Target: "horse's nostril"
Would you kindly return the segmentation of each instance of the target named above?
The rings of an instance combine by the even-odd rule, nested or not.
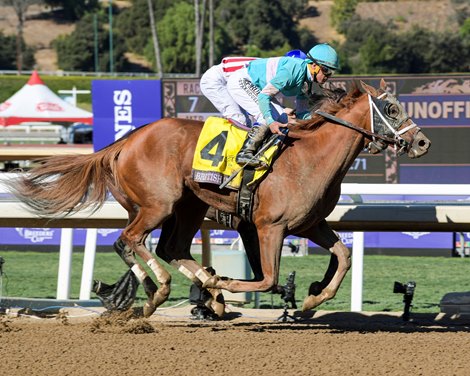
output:
[[[420,148],[424,148],[428,146],[428,142],[425,140],[419,140],[418,145]]]

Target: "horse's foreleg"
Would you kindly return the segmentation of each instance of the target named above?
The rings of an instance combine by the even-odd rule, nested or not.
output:
[[[322,281],[312,283],[309,289],[309,294],[305,299],[303,305],[303,311],[315,308],[324,302],[333,298],[336,294],[351,264],[350,255],[350,251],[342,242],[335,233],[329,226],[324,219],[318,226],[302,234],[322,247],[330,250],[331,254],[329,265]]]
[[[259,247],[259,257],[261,264],[261,271],[257,272],[260,280],[248,281],[244,281],[233,279],[224,280],[218,276],[213,276],[203,284],[204,287],[220,288],[232,292],[254,292],[258,291],[262,292],[269,291],[273,286],[277,284],[279,275],[280,259],[284,235],[283,229],[279,226],[272,226],[258,229]]]

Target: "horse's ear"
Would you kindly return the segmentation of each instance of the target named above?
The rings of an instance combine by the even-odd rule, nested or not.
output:
[[[382,89],[385,93],[387,90],[387,84],[383,78],[382,78],[380,82],[380,89]]]
[[[370,95],[374,97],[376,97],[378,94],[376,89],[362,81],[361,79],[360,82],[360,83],[365,92]]]

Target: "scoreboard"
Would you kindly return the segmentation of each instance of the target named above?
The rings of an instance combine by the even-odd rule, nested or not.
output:
[[[428,154],[415,160],[403,155],[398,157],[393,149],[389,148],[384,152],[373,155],[365,151],[360,153],[343,182],[356,183],[470,183],[470,75],[424,75],[422,76],[384,76],[390,92],[398,96],[408,113],[431,141],[431,147]],[[163,80],[163,115],[167,117],[177,117],[204,121],[207,117],[220,115],[207,98],[201,93],[198,79],[174,79],[172,80]],[[357,76],[353,77],[335,77],[328,81],[328,87],[338,87],[348,90],[355,81],[361,80],[374,87],[379,87],[381,77],[373,76]]]
[[[174,117],[190,119],[203,121],[210,116],[220,116],[220,114],[206,97],[201,92],[198,79],[188,79],[184,80],[163,80],[163,99],[164,103],[163,110],[164,117]]]
[[[380,183],[431,183],[470,184],[470,75],[423,75],[421,76],[398,76],[384,77],[388,85],[388,91],[396,95],[407,111],[410,116],[431,141],[431,147],[428,153],[419,159],[410,159],[405,155],[398,157],[392,149],[382,152],[383,162],[370,163],[361,171],[354,170],[354,164],[344,182],[351,182]],[[329,81],[330,85],[347,89],[352,85],[353,78],[344,78],[338,77]],[[360,79],[374,87],[379,87],[380,77],[361,76],[354,79]],[[357,159],[366,158],[368,163],[374,158],[368,154],[361,153]],[[378,179],[377,173],[383,172],[383,180]]]

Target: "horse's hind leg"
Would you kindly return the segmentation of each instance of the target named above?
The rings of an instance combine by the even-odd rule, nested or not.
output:
[[[210,273],[197,262],[190,254],[190,246],[193,238],[203,221],[208,206],[194,196],[189,200],[187,199],[183,202],[179,203],[175,209],[175,213],[163,224],[161,236],[156,249],[156,254],[161,258],[170,264],[201,288],[204,282],[211,277]],[[204,303],[220,318],[224,312],[224,305],[223,296],[219,289],[207,289],[213,298]]]
[[[322,281],[312,283],[309,289],[309,294],[305,299],[303,305],[303,311],[315,308],[324,302],[333,298],[336,294],[351,264],[350,255],[350,251],[342,242],[335,233],[329,226],[324,219],[319,225],[299,235],[306,237],[323,247],[330,250],[331,254],[329,265]]]
[[[147,295],[148,299],[144,307],[144,316],[148,317],[155,311],[157,307],[167,300],[170,293],[171,276],[159,263],[145,246],[145,240],[149,233],[161,223],[163,216],[162,211],[155,208],[141,208],[133,221],[126,227],[121,235],[120,239],[123,243],[116,242],[117,246],[122,250],[121,256],[130,267],[138,279],[142,284]],[[148,275],[144,269],[136,260],[133,254],[134,252],[138,256],[147,264],[155,275],[160,287],[158,287]]]

